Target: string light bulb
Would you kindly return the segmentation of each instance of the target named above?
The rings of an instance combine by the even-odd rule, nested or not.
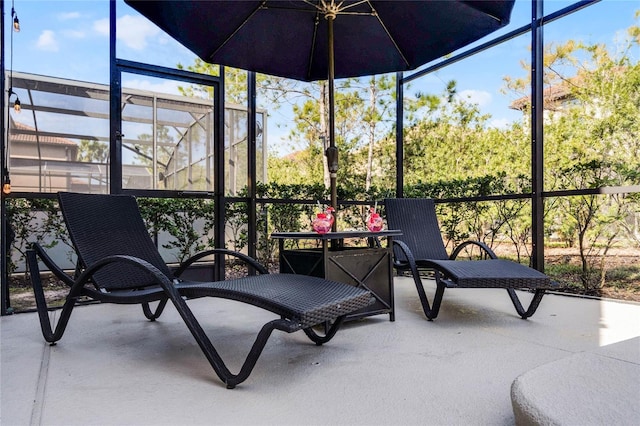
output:
[[[13,95],[17,96],[13,106],[14,110],[16,113],[20,113],[21,111],[21,102],[17,94],[17,93],[14,92],[13,89],[9,89],[9,97],[11,97]]]
[[[5,195],[9,195],[11,192],[11,183],[9,175],[8,170],[5,169],[5,170],[2,181],[3,181],[2,188],[2,193]]]
[[[20,32],[20,25],[19,20],[14,8],[12,7],[11,15],[13,18],[13,30],[16,32]]]

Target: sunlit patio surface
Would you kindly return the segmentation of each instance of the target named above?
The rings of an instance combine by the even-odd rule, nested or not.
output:
[[[640,304],[553,295],[545,296],[537,312],[529,321],[518,318],[504,289],[448,289],[439,317],[433,322],[426,321],[410,278],[396,277],[396,322],[390,322],[387,314],[347,323],[332,341],[318,348],[301,332],[290,334],[275,331],[250,378],[233,390],[227,390],[214,373],[175,310],[169,306],[158,322],[146,321],[139,306],[92,305],[76,308],[64,338],[54,347],[43,342],[36,313],[26,313],[1,318],[1,425],[188,425],[192,424],[355,425],[448,425],[457,424],[508,425],[534,418],[545,424],[640,424]],[[225,360],[242,360],[260,326],[272,316],[256,307],[218,299],[204,299],[188,302]],[[514,414],[513,401],[530,415]]]

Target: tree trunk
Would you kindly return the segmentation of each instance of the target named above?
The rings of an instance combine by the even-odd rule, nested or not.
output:
[[[376,115],[376,104],[377,94],[376,81],[375,76],[371,78],[369,90],[370,96],[370,116],[368,136],[368,154],[366,168],[365,190],[367,191],[371,188],[373,154],[375,139]]]
[[[320,123],[320,132],[323,145],[323,180],[325,188],[329,189],[331,185],[327,158],[325,154],[330,142],[329,139],[329,131],[327,122],[328,108],[328,104],[327,99],[328,95],[327,90],[327,82],[323,80],[320,84],[320,97],[319,101]]]

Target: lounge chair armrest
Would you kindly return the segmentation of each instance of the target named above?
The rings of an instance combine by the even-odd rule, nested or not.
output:
[[[413,254],[407,244],[400,240],[393,239],[393,244],[398,246],[405,256],[406,258],[414,279],[419,279],[419,274],[415,258]]]
[[[144,260],[136,257],[124,255],[115,255],[104,258],[86,268],[76,279],[72,279],[70,276],[60,269],[38,244],[33,243],[27,253],[29,267],[34,285],[34,290],[38,290],[42,291],[42,287],[37,259],[40,258],[56,277],[64,281],[70,288],[67,298],[76,298],[81,295],[86,284],[91,283],[92,276],[99,270],[109,264],[118,263],[128,263],[145,270],[149,274],[153,275],[157,284],[165,290],[165,292],[174,291],[178,294],[174,288],[173,284],[164,274],[151,264]],[[102,294],[94,288],[88,291],[97,295]]]
[[[110,263],[121,262],[132,263],[151,274],[159,281],[167,278],[163,274],[158,272],[152,265],[141,259],[130,256],[116,255],[107,257],[87,268],[79,276],[74,279],[66,273],[51,259],[42,246],[37,243],[32,243],[27,253],[31,260],[29,264],[29,268],[32,275],[39,274],[40,272],[37,261],[38,257],[50,271],[59,279],[71,288],[68,297],[78,297],[85,285],[91,281],[91,278],[95,272]]]
[[[456,259],[460,252],[466,247],[470,245],[474,245],[479,247],[492,259],[497,259],[497,256],[489,246],[484,243],[480,241],[474,241],[470,240],[464,242],[460,244],[455,248],[450,256],[451,261],[452,260]]]
[[[212,249],[198,253],[181,263],[174,273],[177,278],[191,265],[195,262],[207,256],[218,254],[228,255],[239,259],[253,268],[261,274],[267,274],[269,273],[266,267],[261,264],[251,257],[239,252],[227,249]]]
[[[29,245],[30,246],[28,251],[32,251],[57,278],[64,282],[67,286],[72,287],[74,284],[74,280],[66,273],[53,261],[40,244],[34,242]],[[31,270],[31,273],[34,274],[39,273],[39,269],[36,262],[34,264],[37,269],[35,270]]]
[[[89,267],[75,280],[70,277],[56,265],[39,244],[33,243],[27,251],[27,257],[37,309],[43,336],[48,343],[55,344],[62,336],[66,328],[68,321],[77,299],[83,292],[85,286],[96,271],[108,264],[116,262],[126,262],[145,269],[157,278],[158,284],[162,287],[169,297],[180,298],[179,294],[167,277],[150,264],[140,259],[127,256],[112,256],[105,258]],[[48,315],[49,308],[47,305],[39,270],[38,258],[44,263],[55,276],[65,282],[70,288],[58,321],[54,330]],[[94,291],[95,295],[100,293]]]

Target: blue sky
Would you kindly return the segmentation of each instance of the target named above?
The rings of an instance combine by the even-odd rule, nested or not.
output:
[[[109,4],[107,0],[58,1],[14,0],[13,5],[20,20],[21,33],[6,33],[6,66],[18,71],[106,84],[109,76],[108,24]],[[492,114],[492,124],[498,126],[518,118],[519,114],[507,107],[517,94],[507,96],[500,93],[504,76],[521,77],[525,75],[519,61],[529,62],[528,37],[521,37],[484,53],[476,58],[462,62],[415,81],[407,91],[409,95],[415,91],[441,94],[446,83],[453,79],[457,81],[460,94],[478,103],[483,111]],[[574,14],[569,18],[545,27],[545,43],[561,43],[570,39],[614,45],[615,39],[621,37],[624,30],[634,23],[633,12],[640,9],[638,0],[605,0]],[[118,57],[172,67],[179,63],[190,65],[196,57],[122,2],[118,0]],[[510,31],[530,22],[531,4],[528,0],[516,0],[511,22],[502,32]],[[278,121],[287,122],[287,110],[275,111],[269,120],[270,137],[269,146],[282,145],[276,140],[284,137],[286,130],[278,130],[275,125]],[[159,82],[137,77],[125,85],[171,93],[174,88],[158,86]],[[545,2],[545,14],[561,9],[574,2],[557,0]],[[5,1],[5,25],[10,29],[12,1]],[[13,60],[9,59],[11,37],[13,37]]]

